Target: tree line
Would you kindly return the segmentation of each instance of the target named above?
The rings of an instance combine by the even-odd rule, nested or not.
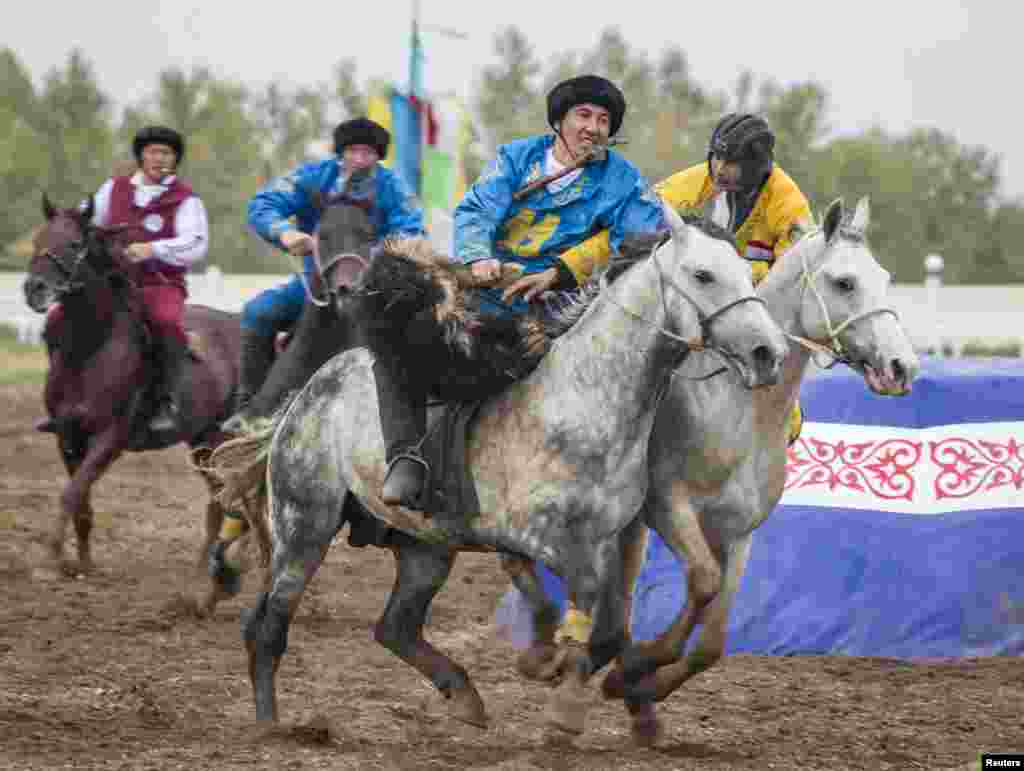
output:
[[[1024,205],[1000,196],[1000,159],[987,148],[963,145],[942,128],[916,129],[900,136],[877,129],[836,137],[829,123],[829,92],[812,79],[786,85],[745,72],[729,90],[713,90],[693,78],[685,50],[672,46],[654,57],[630,44],[616,27],[606,28],[592,49],[565,52],[541,62],[525,35],[513,25],[495,34],[493,59],[482,70],[474,105],[478,141],[472,149],[469,174],[471,180],[497,144],[546,130],[545,94],[557,80],[586,71],[601,74],[621,85],[629,105],[621,135],[629,141],[619,149],[653,182],[705,158],[709,133],[723,113],[740,109],[764,115],[777,134],[776,161],[797,181],[819,213],[838,195],[851,203],[864,194],[872,200],[872,246],[898,282],[921,282],[923,257],[931,252],[943,255],[949,283],[1003,283],[1024,281],[1024,261],[1014,259],[1024,236]],[[160,122],[183,132],[189,147],[182,171],[204,199],[211,223],[210,262],[226,272],[287,272],[291,263],[260,244],[244,225],[247,201],[267,180],[315,154],[317,141],[326,144],[336,118],[364,113],[367,94],[385,84],[375,77],[362,78],[353,59],[340,60],[328,80],[297,89],[273,82],[258,88],[217,77],[209,70],[169,68],[160,73],[153,91],[116,113],[113,101],[104,91],[85,52],[73,50],[64,65],[47,73],[38,89],[12,49],[0,51],[0,199],[0,269],[23,269],[25,237],[41,220],[39,198],[44,189],[57,202],[69,206],[95,190],[112,172],[132,169],[131,137],[142,124]]]

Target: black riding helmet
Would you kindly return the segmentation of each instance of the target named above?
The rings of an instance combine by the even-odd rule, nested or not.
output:
[[[707,158],[709,175],[712,173],[711,161],[714,156],[726,162],[737,162],[741,170],[740,185],[745,189],[752,189],[760,185],[772,170],[775,137],[764,118],[748,113],[729,113],[721,119],[712,133],[709,143]]]
[[[557,122],[561,121],[571,108],[580,104],[591,103],[605,108],[609,111],[610,125],[609,137],[615,136],[621,126],[626,110],[626,101],[620,89],[607,79],[593,75],[584,75],[563,81],[555,86],[547,95],[547,115],[549,124],[553,129]]]
[[[148,126],[139,130],[134,137],[132,145],[133,153],[137,162],[141,163],[143,149],[149,144],[163,144],[172,148],[176,157],[176,165],[182,162],[185,152],[185,145],[181,134],[173,129],[163,126]]]

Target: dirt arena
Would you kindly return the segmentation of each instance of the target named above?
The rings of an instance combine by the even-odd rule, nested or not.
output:
[[[489,709],[493,727],[483,732],[451,722],[427,681],[372,641],[371,627],[382,609],[394,576],[391,555],[372,549],[352,549],[340,538],[299,611],[278,681],[282,726],[269,734],[253,729],[251,693],[239,631],[239,609],[254,599],[252,581],[239,598],[222,603],[213,619],[198,620],[181,611],[180,597],[199,588],[194,568],[205,499],[203,482],[187,468],[184,448],[123,457],[95,489],[94,555],[99,569],[94,575],[56,579],[38,569],[42,537],[53,524],[64,474],[52,436],[33,433],[31,424],[41,413],[39,386],[0,386],[0,768],[7,769],[474,769],[511,770],[560,769],[842,769],[975,768],[980,751],[1024,751],[1024,661],[1014,657],[931,663],[832,657],[730,657],[660,706],[667,733],[657,749],[634,749],[622,704],[595,701],[586,733],[571,744],[544,726],[547,687],[520,681],[513,669],[514,649],[494,636],[491,618],[506,583],[493,556],[464,554],[435,605],[428,636],[469,670]],[[69,528],[67,551],[73,553],[73,531]]]

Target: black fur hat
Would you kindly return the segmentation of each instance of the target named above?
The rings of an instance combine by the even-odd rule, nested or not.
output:
[[[583,75],[563,81],[554,87],[547,96],[548,124],[554,127],[555,123],[561,120],[571,108],[579,104],[590,103],[603,107],[609,111],[610,119],[610,136],[614,136],[621,126],[626,110],[626,101],[620,89],[609,80],[595,75]]]
[[[133,139],[132,150],[137,162],[141,163],[143,149],[149,144],[164,144],[172,148],[176,157],[176,163],[180,164],[183,159],[185,151],[184,141],[180,133],[168,127],[162,126],[148,126],[139,130]]]
[[[360,117],[340,123],[334,130],[334,152],[340,155],[347,146],[355,144],[364,144],[374,148],[381,160],[386,156],[390,140],[390,133],[382,126],[366,117]]]

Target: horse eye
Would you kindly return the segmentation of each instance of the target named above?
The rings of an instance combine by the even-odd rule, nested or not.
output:
[[[853,292],[856,286],[855,281],[851,278],[843,277],[835,279],[834,284],[837,291],[844,294],[849,294]]]
[[[703,269],[695,271],[694,277],[697,282],[705,285],[713,283],[715,279],[713,275],[710,271]]]

